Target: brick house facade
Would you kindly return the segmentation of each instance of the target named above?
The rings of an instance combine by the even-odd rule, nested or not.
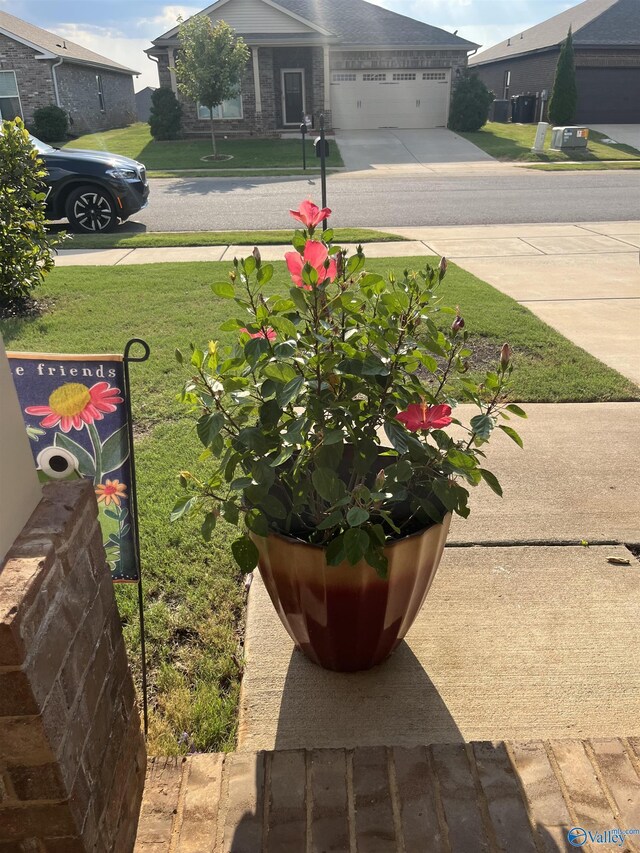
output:
[[[423,127],[446,125],[449,95],[458,69],[466,67],[468,52],[477,46],[444,31],[359,0],[323,0],[322,4],[304,0],[220,0],[202,11],[215,21],[226,20],[246,42],[252,52],[241,81],[241,103],[235,103],[236,115],[216,118],[217,132],[232,135],[272,135],[287,129],[296,129],[304,114],[310,116],[316,129],[319,125],[319,115],[324,114],[326,128],[349,126],[349,115],[366,104],[365,97],[388,98],[392,106],[404,82],[410,85],[405,94],[406,114],[400,110],[390,121],[394,126]],[[183,131],[190,136],[209,134],[209,117],[181,95],[176,84],[175,63],[179,48],[178,27],[155,40],[147,53],[157,64],[160,86],[172,88],[183,105]],[[424,109],[419,115],[412,111],[411,104],[429,100],[433,91],[440,98],[438,111]],[[372,110],[370,115],[359,117],[363,127],[383,126]],[[447,86],[446,105],[433,83]],[[377,80],[376,71],[389,72],[389,80]],[[437,69],[438,75],[419,74],[426,69]],[[294,85],[293,98],[286,86]],[[369,31],[363,28],[363,21],[369,21]],[[392,74],[409,69],[411,74]]]
[[[0,114],[5,120],[20,115],[29,126],[37,109],[54,104],[68,112],[71,132],[78,134],[125,126],[137,120],[133,84],[134,71],[47,31],[0,11]]]

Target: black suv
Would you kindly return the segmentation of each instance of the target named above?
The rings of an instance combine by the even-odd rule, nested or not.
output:
[[[47,201],[47,216],[53,220],[67,218],[72,230],[85,233],[103,233],[113,229],[119,221],[123,221],[146,206],[149,192],[145,166],[134,160],[106,152],[75,149],[56,149],[31,136],[32,142],[45,164],[48,174],[45,181],[49,190]]]

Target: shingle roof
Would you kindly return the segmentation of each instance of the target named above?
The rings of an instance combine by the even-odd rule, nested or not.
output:
[[[20,40],[30,43],[37,49],[71,61],[107,68],[119,72],[130,74],[140,73],[121,65],[108,58],[98,54],[61,36],[57,35],[0,10],[0,29]]]
[[[486,50],[470,59],[469,65],[478,65],[488,62],[517,56],[558,46],[566,37],[570,26],[572,30],[574,45],[631,46],[640,45],[640,0],[585,0],[585,1]]]
[[[471,51],[478,45],[446,31],[362,0],[273,0],[282,8],[332,33],[336,37],[327,39],[331,44],[339,46],[357,46],[422,47],[449,47]],[[155,40],[153,44],[175,39],[171,38],[172,30]],[[242,34],[247,40],[249,34]]]

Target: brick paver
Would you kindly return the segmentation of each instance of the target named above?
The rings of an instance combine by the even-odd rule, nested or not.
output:
[[[350,750],[297,750],[221,755],[196,755],[183,759],[155,759],[150,765],[135,853],[378,853],[540,853],[576,850],[567,843],[567,831],[576,825],[593,832],[640,829],[640,742],[636,738],[601,740],[437,744],[412,748],[369,747]],[[583,851],[615,849],[627,853],[640,852],[640,834],[628,836],[622,845],[585,844]]]

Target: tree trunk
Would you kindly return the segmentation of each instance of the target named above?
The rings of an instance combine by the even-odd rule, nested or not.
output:
[[[215,135],[214,126],[213,111],[213,107],[210,107],[210,126],[212,145],[214,158],[217,154],[216,142]]]

